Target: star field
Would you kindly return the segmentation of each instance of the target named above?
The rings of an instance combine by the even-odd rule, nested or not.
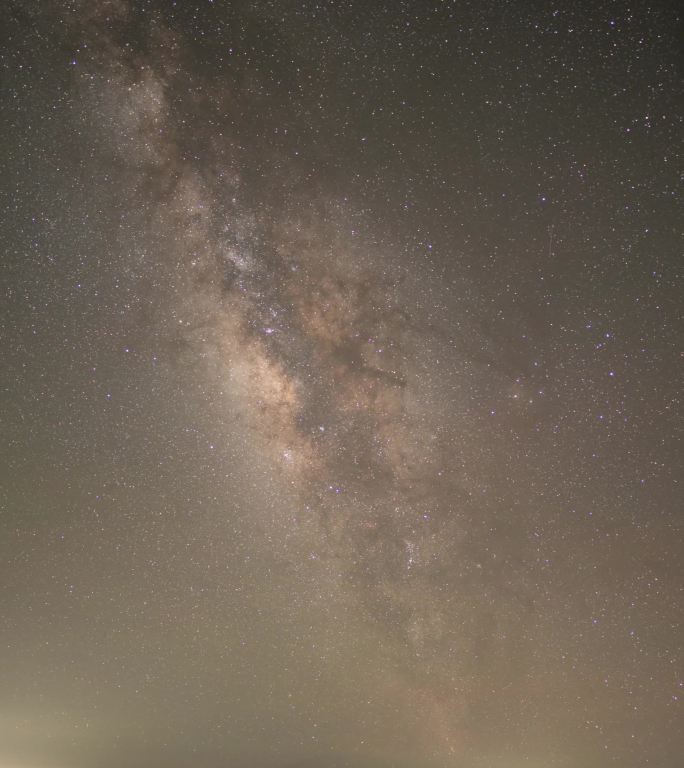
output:
[[[0,768],[644,768],[677,768],[682,752],[682,380],[681,79],[676,5],[668,4],[318,0],[169,2],[134,0],[8,2],[2,29],[2,248],[0,321],[2,416],[0,495]]]

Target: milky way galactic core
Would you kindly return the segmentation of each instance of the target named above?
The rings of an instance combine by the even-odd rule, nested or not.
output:
[[[0,604],[0,767],[57,768],[675,768],[683,755],[681,410],[681,89],[675,4],[500,2],[279,0],[181,2],[32,0],[6,3],[2,27],[2,210]]]

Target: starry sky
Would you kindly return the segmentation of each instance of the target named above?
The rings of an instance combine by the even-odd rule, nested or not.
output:
[[[0,768],[676,768],[684,750],[682,643],[682,382],[681,71],[679,18],[675,3],[505,0],[7,0],[2,20],[0,347]]]

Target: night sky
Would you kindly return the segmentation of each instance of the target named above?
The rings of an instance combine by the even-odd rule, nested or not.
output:
[[[681,29],[675,3],[380,0],[6,0],[2,10],[0,349],[0,768],[677,768],[684,753],[682,415],[683,306],[681,201]]]

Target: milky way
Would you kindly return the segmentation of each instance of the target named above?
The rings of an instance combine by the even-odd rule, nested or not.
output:
[[[3,487],[0,523],[0,768],[181,768],[529,768],[675,767],[684,748],[681,737],[681,415],[681,233],[678,227],[676,12],[664,3],[633,11],[602,4],[566,9],[542,3],[332,2],[78,2],[11,3],[3,46],[4,210],[7,240],[3,268]]]

